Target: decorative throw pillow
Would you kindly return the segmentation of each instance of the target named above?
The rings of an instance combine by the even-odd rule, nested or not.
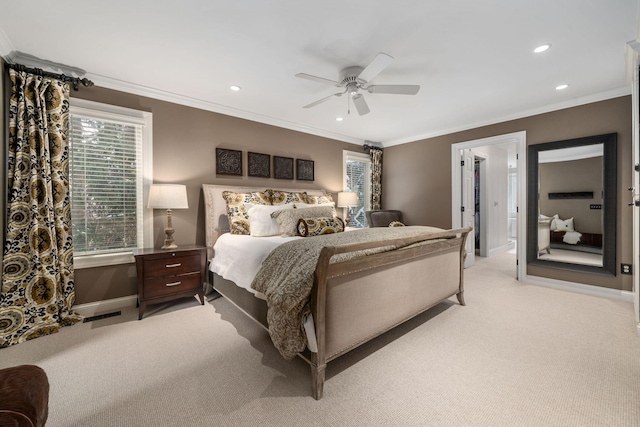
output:
[[[306,198],[306,193],[302,192],[290,192],[278,190],[268,189],[265,191],[269,196],[271,205],[284,205],[294,203],[303,203]]]
[[[573,217],[568,219],[564,220],[557,218],[555,220],[556,231],[574,231],[574,219]]]
[[[276,236],[280,234],[278,224],[276,220],[270,216],[274,211],[285,208],[294,208],[293,204],[277,206],[265,205],[254,205],[246,204],[249,222],[250,224],[250,232],[251,236],[257,237]]]
[[[317,207],[302,209],[295,208],[291,209],[282,209],[274,211],[271,215],[271,217],[276,219],[279,227],[280,235],[284,237],[291,236],[295,236],[297,233],[297,226],[299,219],[303,218],[326,217],[333,217],[333,207],[329,206],[319,206]]]
[[[389,223],[389,227],[398,227],[405,226],[405,224],[399,221],[393,221]]]
[[[323,204],[334,203],[334,199],[333,201],[331,194],[327,194],[320,196],[309,195],[305,193],[306,197],[305,203],[310,204]]]
[[[269,199],[267,194],[260,192],[242,193],[238,193],[230,191],[225,191],[221,194],[227,204],[227,212],[231,234],[250,235],[250,225],[247,211],[248,209],[247,205],[269,205]]]
[[[304,237],[309,237],[327,234],[338,233],[344,231],[344,223],[339,217],[321,217],[317,218],[303,218],[299,219],[297,228],[298,234]]]
[[[552,231],[556,231],[558,230],[557,227],[556,220],[560,219],[558,214],[555,214],[552,218],[551,216],[550,230]]]
[[[332,208],[332,215],[330,216],[337,216],[337,213],[335,209],[335,203],[333,202],[324,202],[326,203],[317,204],[297,203],[293,204],[295,208],[304,209],[317,207],[322,206],[328,206]]]

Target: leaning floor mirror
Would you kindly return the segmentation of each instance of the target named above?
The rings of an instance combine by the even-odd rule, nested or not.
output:
[[[600,135],[528,146],[527,221],[527,262],[531,265],[616,276],[616,226],[617,174],[616,169],[617,151],[617,134]]]

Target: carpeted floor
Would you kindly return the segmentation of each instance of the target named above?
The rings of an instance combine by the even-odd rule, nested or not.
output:
[[[636,335],[632,304],[542,287],[524,285],[515,280],[515,257],[505,253],[488,259],[476,258],[476,265],[466,271],[466,307],[459,306],[453,299],[329,364],[323,400],[315,401],[310,396],[310,372],[303,360],[284,361],[273,347],[267,333],[221,297],[202,306],[194,299],[150,307],[141,322],[135,309],[124,310],[122,315],[62,329],[60,333],[0,350],[0,368],[29,362],[45,368],[51,384],[49,427],[176,426],[632,426],[640,426],[640,338]]]

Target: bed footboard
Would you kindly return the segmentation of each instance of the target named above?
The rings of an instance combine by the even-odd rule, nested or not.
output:
[[[336,247],[327,247],[323,249],[317,264],[311,302],[316,332],[318,351],[311,354],[309,361],[312,373],[312,392],[315,399],[322,398],[326,366],[328,362],[423,312],[455,294],[460,304],[464,305],[463,282],[464,245],[469,229],[459,229],[385,242],[377,242]],[[337,254],[390,245],[397,245],[399,249],[342,262],[330,263],[331,258]]]

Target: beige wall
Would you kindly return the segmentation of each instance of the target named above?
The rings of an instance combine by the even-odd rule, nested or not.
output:
[[[408,224],[427,224],[447,228],[451,227],[451,144],[526,130],[526,138],[529,145],[607,133],[618,132],[617,180],[618,184],[617,229],[617,263],[632,263],[632,209],[626,205],[630,199],[628,190],[632,182],[632,134],[631,95],[618,98],[501,123],[390,147],[384,151],[383,191],[382,208],[403,210]],[[615,277],[610,277],[539,267],[528,266],[528,274],[532,275],[629,291],[632,291],[632,276],[619,274]]]
[[[308,187],[303,182],[269,179],[241,177],[217,177],[215,173],[215,147],[243,150],[246,170],[246,151],[250,151],[315,160],[315,180],[313,187],[336,191],[342,189],[342,150],[363,151],[359,146],[170,103],[101,88],[94,87],[72,92],[72,96],[152,112],[154,123],[154,182],[173,182],[187,185],[190,209],[173,211],[175,237],[178,244],[204,244],[204,213],[200,185],[204,183],[274,187]],[[525,130],[527,134],[527,144],[535,144],[584,136],[618,132],[618,177],[617,262],[632,263],[631,209],[627,205],[628,188],[631,184],[631,96],[610,100],[400,145],[385,149],[383,179],[383,208],[403,209],[407,223],[432,225],[447,228],[451,227],[451,191],[450,146],[454,143]],[[136,294],[135,266],[131,265],[76,270],[76,291],[78,304]],[[631,275],[610,278],[537,267],[528,267],[529,274],[625,290],[632,290]],[[164,215],[157,211],[154,222],[155,246],[161,246],[163,238]],[[5,148],[6,136],[3,131],[1,138]],[[0,125],[5,118],[0,114]]]
[[[187,185],[189,210],[173,210],[174,237],[178,245],[191,244],[205,244],[204,227],[204,213],[201,189],[202,184],[254,185],[266,188],[288,187],[293,188],[311,187],[336,192],[342,190],[343,182],[342,154],[344,149],[362,152],[361,146],[324,138],[224,115],[97,87],[72,92],[71,96],[146,111],[153,112],[153,157],[154,183],[178,183]],[[76,300],[77,304],[137,294],[135,266],[129,265],[76,270]],[[314,160],[315,164],[315,182],[308,182],[247,177],[246,151]],[[215,176],[215,147],[243,150],[244,177]],[[157,210],[154,217],[154,236],[156,248],[163,245],[166,213]]]

